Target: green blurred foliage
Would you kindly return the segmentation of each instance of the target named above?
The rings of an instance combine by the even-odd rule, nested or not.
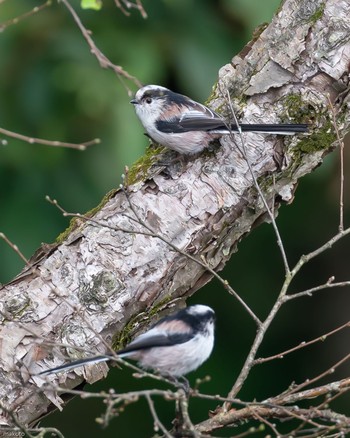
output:
[[[103,141],[83,152],[29,144],[12,139],[0,146],[0,228],[29,258],[41,242],[52,242],[69,223],[55,208],[45,201],[45,194],[55,198],[67,211],[84,212],[97,205],[104,194],[120,183],[122,170],[143,153],[147,141],[130,104],[124,83],[134,91],[137,87],[99,66],[74,22],[62,3],[53,2],[52,6],[0,32],[0,126],[25,135],[77,143],[98,137]],[[102,11],[80,10],[78,0],[72,3],[86,27],[92,31],[95,44],[114,62],[145,83],[160,83],[204,102],[217,78],[218,69],[230,61],[250,38],[255,27],[271,19],[280,1],[216,0],[143,1],[149,19],[145,20],[134,9],[128,18],[117,9],[113,0],[104,0]],[[314,249],[337,231],[339,168],[337,154],[332,154],[319,169],[300,183],[293,205],[281,207],[278,221],[290,262],[294,264],[300,255]],[[238,373],[253,339],[255,327],[240,305],[213,281],[193,296],[188,302],[210,304],[217,312],[217,343],[212,357],[190,380],[210,374],[213,380],[202,387],[204,392],[226,394]],[[272,227],[265,223],[244,239],[223,272],[225,277],[261,318],[266,315],[274,301],[283,280],[283,267]],[[315,296],[290,303],[275,320],[261,349],[261,355],[273,354],[332,329],[348,320],[348,289],[321,292]],[[293,380],[300,382],[319,373],[347,352],[343,333],[321,344],[254,369],[239,397],[248,400],[274,395],[287,388]],[[147,437],[152,435],[152,421],[145,401],[130,406],[103,431],[94,419],[104,411],[105,405],[99,401],[74,399],[63,412],[50,416],[43,424],[57,427],[69,438],[93,436]],[[293,285],[295,292],[322,283],[335,274],[338,281],[348,279],[349,250],[346,242],[341,242],[333,250],[311,263]],[[114,369],[106,380],[93,386],[94,391],[112,387],[119,391],[153,387],[153,381],[133,379],[128,370]],[[22,260],[0,240],[0,282],[8,281],[23,268]],[[0,4],[0,22],[16,17],[40,3],[30,0],[8,0]],[[190,406],[194,422],[206,418],[209,409],[215,409],[216,402],[194,400]],[[156,400],[163,423],[169,425],[174,412],[172,403]],[[349,401],[344,398],[336,402],[340,411],[349,414]],[[345,376],[349,367],[343,366],[331,378],[336,379]]]

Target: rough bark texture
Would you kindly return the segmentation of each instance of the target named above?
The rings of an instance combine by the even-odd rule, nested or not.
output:
[[[46,412],[51,402],[59,406],[62,400],[52,391],[38,390],[43,381],[37,377],[29,378],[28,369],[34,373],[83,355],[80,350],[59,346],[63,344],[81,347],[90,352],[107,351],[103,339],[109,344],[141,329],[153,319],[149,311],[154,308],[154,315],[177,298],[186,298],[213,277],[204,267],[176,251],[161,239],[138,233],[147,230],[135,219],[135,213],[158,234],[183,251],[205,262],[214,270],[220,270],[235,250],[240,239],[267,216],[244,157],[239,136],[226,136],[215,152],[203,154],[179,169],[172,167],[168,173],[153,173],[149,166],[151,153],[129,171],[129,201],[123,191],[115,191],[93,216],[94,222],[79,221],[60,243],[45,250],[23,274],[1,290],[1,374],[0,401],[22,425],[32,424]],[[336,138],[332,127],[328,96],[333,105],[342,134],[349,128],[349,115],[347,102],[350,49],[350,3],[342,0],[287,0],[269,26],[239,55],[221,69],[210,105],[230,118],[227,90],[240,120],[251,123],[268,122],[308,122],[312,124],[311,134],[291,137],[244,134],[248,158],[268,202],[277,210],[279,202],[292,200],[298,179],[318,166]],[[93,367],[92,375],[71,374],[51,377],[67,387],[77,386],[84,378],[91,382],[103,376],[106,368]],[[11,416],[3,411],[1,424],[14,424]],[[56,347],[46,345],[47,341],[57,343]]]

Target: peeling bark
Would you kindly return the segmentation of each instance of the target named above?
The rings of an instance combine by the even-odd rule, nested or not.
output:
[[[149,309],[161,310],[175,305],[176,299],[184,300],[213,277],[203,266],[203,262],[216,271],[221,270],[243,237],[267,217],[263,203],[259,197],[242,150],[240,139],[238,135],[224,137],[216,152],[205,153],[179,169],[173,167],[167,173],[149,168],[149,157],[138,163],[129,172],[129,200],[122,190],[115,191],[88,222],[79,220],[61,243],[47,247],[37,254],[34,263],[17,278],[1,289],[1,372],[0,401],[22,425],[32,425],[46,412],[51,403],[59,407],[63,403],[58,395],[46,389],[39,390],[43,380],[29,375],[92,352],[105,353],[107,344],[116,344],[126,323],[131,336],[150,322]],[[271,24],[230,63],[221,68],[210,106],[231,118],[226,95],[228,90],[240,121],[252,123],[293,122],[310,122],[312,126],[310,134],[290,137],[244,134],[247,156],[269,205],[277,212],[280,202],[292,202],[297,181],[322,163],[323,157],[332,150],[335,136],[332,126],[328,97],[333,106],[342,135],[349,129],[348,92],[348,73],[350,53],[350,3],[338,0],[286,0]],[[75,387],[84,380],[91,382],[104,376],[106,367],[92,367],[83,376],[81,370],[65,375],[53,376],[62,386]],[[153,232],[180,249],[181,254],[163,240],[153,236],[137,220],[135,213]],[[13,418],[3,411],[1,425],[13,424]],[[186,253],[200,260],[201,264],[187,258]],[[47,341],[57,343],[55,347],[47,345]]]

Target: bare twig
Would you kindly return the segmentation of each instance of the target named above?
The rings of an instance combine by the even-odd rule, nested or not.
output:
[[[266,399],[262,403],[266,404],[278,405],[293,404],[303,400],[314,399],[314,398],[333,393],[340,393],[350,390],[350,378],[346,378],[339,381],[332,382],[321,386],[302,391],[296,392],[289,391],[277,396]],[[299,390],[294,387],[293,390]],[[303,385],[310,384],[308,382]],[[297,388],[301,388],[300,384]]]
[[[230,94],[228,90],[226,90],[226,97],[229,104],[231,114],[237,127],[238,133],[241,141],[242,149],[241,151],[242,155],[245,159],[255,186],[263,203],[266,210],[268,214],[275,232],[278,246],[280,250],[285,269],[286,275],[288,275],[290,271],[286,253],[284,247],[283,242],[278,229],[275,218],[274,213],[270,208],[262,191],[257,180],[251,164],[248,158],[245,142],[242,131],[234,110],[232,103]],[[235,134],[231,133],[231,137]]]
[[[265,427],[262,423],[260,426],[256,427],[251,427],[246,431],[236,435],[235,433],[234,438],[244,438],[246,437],[260,432],[260,433],[264,431],[265,429]]]
[[[86,142],[78,144],[64,142],[58,141],[54,141],[27,136],[7,130],[3,128],[0,128],[0,134],[6,135],[6,136],[27,142],[31,144],[40,144],[49,146],[54,147],[62,147],[75,149],[80,150],[85,150],[89,146],[101,143],[100,142],[100,139],[96,139]]]
[[[27,266],[29,263],[29,261],[23,254],[19,249],[17,245],[10,241],[4,233],[0,232],[0,239],[3,239],[13,250],[25,263]]]
[[[118,8],[127,16],[131,14],[123,7],[122,3],[124,4],[127,9],[135,9],[139,10],[140,14],[145,19],[147,18],[147,14],[141,2],[141,0],[136,0],[135,4],[127,0],[123,0],[119,1],[120,0],[115,0],[115,3]]]
[[[255,359],[254,364],[259,364],[267,362],[272,360],[285,358],[283,357],[293,352],[309,346],[315,343],[322,341],[344,329],[350,327],[350,321],[348,321],[348,322],[337,328],[327,333],[307,342],[303,341],[298,345],[294,347],[277,354],[268,357]]]
[[[313,293],[326,289],[330,288],[343,287],[350,286],[350,281],[348,281],[333,283],[334,279],[334,277],[330,277],[327,281],[327,282],[323,284],[306,290],[301,292],[295,293],[289,295],[285,295],[284,300],[284,301],[288,301],[299,298],[307,296],[312,296]]]
[[[9,26],[17,24],[23,20],[39,12],[52,4],[52,0],[47,0],[45,3],[39,6],[34,7],[32,10],[21,15],[13,18],[2,23],[0,23],[0,32],[4,31]],[[1,4],[3,1],[0,2]]]
[[[274,424],[273,424],[269,421],[263,417],[257,412],[256,413],[253,409],[253,418],[254,418],[258,420],[262,423],[269,427],[273,432],[275,437],[280,437],[280,433],[277,430]]]
[[[181,388],[178,392],[179,396],[176,403],[178,414],[180,416],[179,421],[176,420],[175,426],[179,422],[180,430],[176,428],[176,436],[179,436],[179,434],[187,434],[183,436],[191,436],[191,438],[200,438],[203,436],[195,428],[190,418],[188,410],[189,404],[189,399]]]
[[[281,290],[280,294],[268,316],[262,323],[258,329],[257,333],[247,357],[245,362],[238,377],[235,382],[227,397],[230,399],[234,399],[240,390],[247,378],[251,370],[254,365],[254,361],[258,350],[265,336],[266,332],[270,325],[283,303],[282,298],[285,293],[286,285]],[[224,411],[226,411],[230,408],[230,404],[225,403],[223,407]]]
[[[340,136],[340,135],[336,118],[336,114],[329,95],[327,95],[328,101],[331,111],[332,116],[332,120],[336,135],[339,146],[340,156],[340,184],[339,205],[339,232],[343,231],[344,227],[344,143]]]
[[[126,72],[122,67],[115,64],[110,61],[97,47],[90,35],[92,32],[88,31],[82,23],[78,15],[75,11],[71,5],[68,0],[61,0],[72,16],[75,22],[79,28],[82,34],[89,46],[92,54],[96,57],[99,63],[102,68],[109,68],[113,70],[119,78],[123,77],[135,83],[138,87],[142,86],[141,82],[135,77]],[[124,84],[127,90],[129,95],[131,95],[131,90]]]
[[[152,399],[150,395],[145,393],[145,397],[147,401],[150,411],[154,420],[154,429],[157,433],[160,428],[164,435],[168,438],[173,438],[172,436],[162,423],[159,418],[155,409],[155,407]]]
[[[350,233],[350,227],[346,229],[341,231],[340,231],[334,236],[330,239],[324,244],[320,247],[306,255],[302,255],[297,263],[293,269],[291,273],[291,277],[294,278],[295,276],[300,270],[303,266],[311,260],[332,247],[333,245],[341,239],[346,236]]]
[[[147,18],[147,14],[141,2],[141,0],[136,0],[136,7],[140,12],[140,13],[145,20]]]
[[[296,392],[300,392],[300,390],[316,382],[322,378],[331,374],[334,373],[335,369],[350,359],[350,354],[347,354],[347,355],[330,367],[325,371],[321,373],[315,377],[311,379],[308,379],[304,382],[298,385],[293,385],[293,387],[284,393],[287,395],[293,394]]]

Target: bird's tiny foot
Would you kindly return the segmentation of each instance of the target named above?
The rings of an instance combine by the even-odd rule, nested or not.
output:
[[[187,397],[188,397],[191,391],[191,388],[188,379],[183,376],[176,378],[172,376],[169,378],[174,384],[174,385],[180,389],[183,389]]]

